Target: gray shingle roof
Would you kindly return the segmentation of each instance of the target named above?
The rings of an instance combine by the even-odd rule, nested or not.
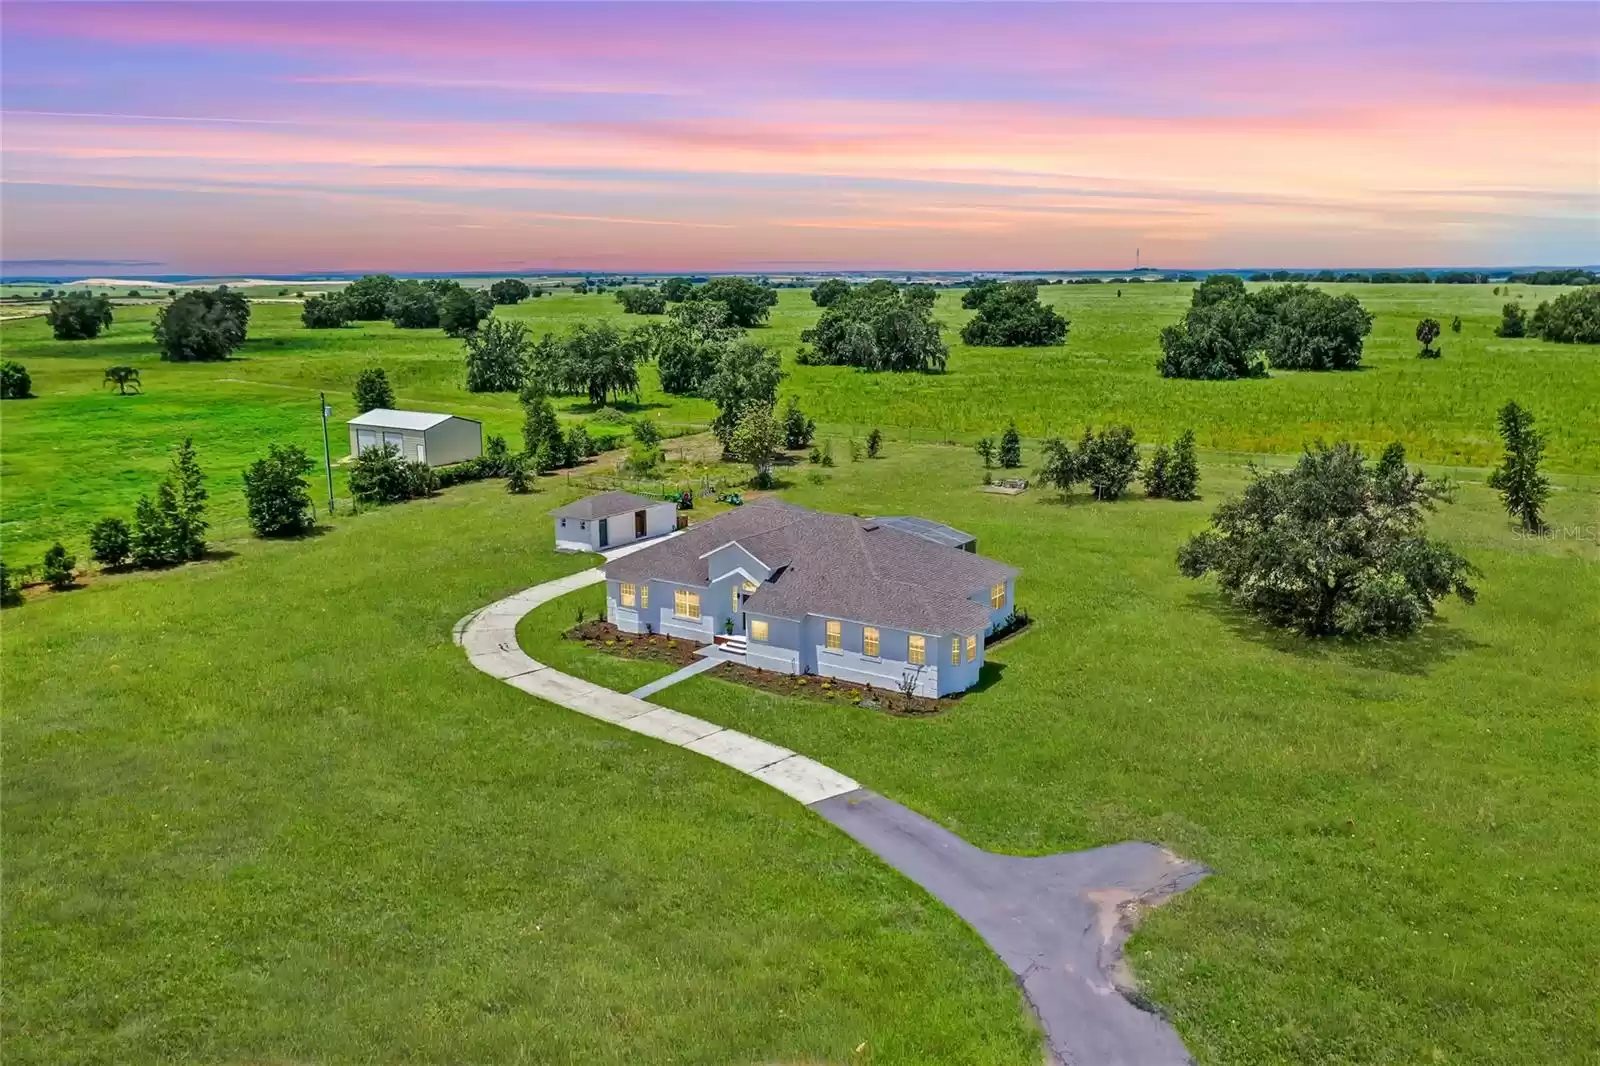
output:
[[[652,500],[622,491],[610,491],[583,498],[551,511],[553,517],[591,520],[636,511],[666,501]]]
[[[969,598],[1017,575],[1018,571],[992,560],[872,521],[811,510],[765,497],[692,528],[680,536],[606,564],[608,580],[660,580],[703,586],[708,582],[707,562],[701,556],[733,540],[777,570],[746,602],[749,612],[796,619],[812,614],[929,633],[980,632],[989,627],[990,608]]]

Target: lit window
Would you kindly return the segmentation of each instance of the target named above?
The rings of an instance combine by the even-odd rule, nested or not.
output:
[[[646,609],[649,605],[649,587],[647,583],[639,586],[639,605],[640,609]]]
[[[951,647],[951,665],[959,665],[961,661],[960,654],[960,637],[952,638]]]
[[[738,613],[741,606],[739,586],[735,585],[731,591],[731,609],[733,613]]]
[[[756,592],[760,586],[755,581],[747,579],[743,584],[743,589],[747,594]]]
[[[1003,582],[993,586],[990,592],[990,604],[992,609],[997,609],[1001,608],[1005,601],[1006,586]]]
[[[679,617],[698,621],[701,617],[700,598],[697,593],[682,589],[675,589],[674,594],[674,614]]]
[[[753,620],[750,625],[750,638],[757,641],[766,642],[769,638],[769,627],[768,622],[761,620]]]
[[[907,663],[917,665],[925,664],[925,638],[919,634],[913,634],[909,636]]]
[[[874,627],[863,627],[863,653],[868,656],[875,657],[879,656],[879,630]]]
[[[636,594],[636,587],[634,584],[625,582],[620,584],[620,601],[623,606],[632,608],[635,604]]]
[[[975,635],[970,635],[966,637],[966,659],[969,663],[975,659],[977,647],[977,639]]]
[[[826,622],[825,639],[825,648],[836,650],[841,649],[841,623],[836,620],[830,620]]]

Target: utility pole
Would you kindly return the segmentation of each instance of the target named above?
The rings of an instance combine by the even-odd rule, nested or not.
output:
[[[332,412],[326,402],[325,393],[319,392],[319,400],[321,411],[322,426],[324,442],[324,454],[328,496],[328,507],[330,517],[334,512],[334,490],[331,466],[331,456],[328,427],[328,416]]]

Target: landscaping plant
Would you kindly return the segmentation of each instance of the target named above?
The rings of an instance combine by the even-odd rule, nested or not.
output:
[[[312,504],[307,476],[314,468],[313,462],[299,446],[271,444],[266,457],[257,460],[243,474],[248,520],[256,535],[262,537],[280,537],[301,535],[313,529]]]
[[[120,518],[108,516],[99,520],[89,532],[90,557],[104,568],[115,568],[127,562],[132,552],[132,537],[128,525]]]
[[[68,553],[62,544],[57,542],[44,554],[41,571],[44,580],[54,589],[59,591],[71,587],[75,573],[76,558]]]

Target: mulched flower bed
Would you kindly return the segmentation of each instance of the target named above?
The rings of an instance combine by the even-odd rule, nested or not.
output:
[[[907,695],[897,690],[866,686],[834,678],[815,675],[796,675],[759,669],[733,663],[724,663],[708,672],[712,675],[777,694],[835,703],[848,704],[881,711],[895,716],[924,717],[942,712],[956,705],[956,697],[931,698]]]
[[[907,695],[896,690],[861,685],[837,679],[812,675],[797,676],[730,663],[724,663],[707,672],[723,679],[777,694],[863,707],[898,716],[921,717],[939,713],[955,705],[957,697],[931,698]],[[592,649],[630,659],[662,662],[677,666],[686,666],[698,661],[695,651],[701,646],[691,641],[659,634],[649,635],[626,633],[602,618],[582,623],[565,632],[565,639],[579,641]]]
[[[631,659],[663,662],[677,666],[686,666],[698,661],[694,653],[700,645],[688,640],[657,634],[650,635],[626,633],[602,618],[581,623],[564,633],[565,639],[580,641],[590,648]]]

